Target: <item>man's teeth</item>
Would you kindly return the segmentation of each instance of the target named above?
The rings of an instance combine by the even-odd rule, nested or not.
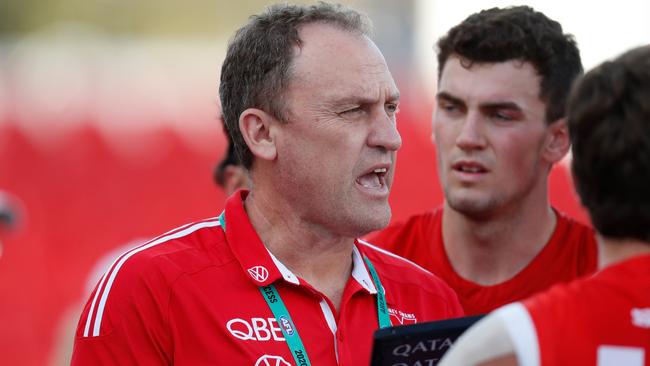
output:
[[[382,185],[382,180],[381,180],[379,175],[377,174],[366,174],[358,179],[357,182],[361,185],[366,188],[380,188]]]
[[[477,173],[481,171],[482,170],[478,167],[471,166],[473,167],[466,166],[462,166],[461,169],[464,172]]]
[[[378,174],[381,173],[386,173],[387,171],[387,169],[385,168],[377,168],[379,169],[375,169],[373,172]]]

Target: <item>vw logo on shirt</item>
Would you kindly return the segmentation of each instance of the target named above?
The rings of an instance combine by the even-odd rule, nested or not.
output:
[[[252,267],[247,270],[253,279],[259,282],[265,282],[268,277],[268,271],[265,267],[261,266],[256,266]]]

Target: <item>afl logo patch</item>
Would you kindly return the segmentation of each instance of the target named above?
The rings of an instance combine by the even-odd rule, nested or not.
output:
[[[290,320],[286,317],[285,316],[281,316],[280,315],[279,320],[280,325],[286,334],[288,336],[292,336],[294,332],[294,329],[292,325]]]
[[[256,267],[252,267],[247,270],[253,279],[259,282],[263,282],[267,280],[268,276],[268,271],[265,267],[261,266],[254,266]]]

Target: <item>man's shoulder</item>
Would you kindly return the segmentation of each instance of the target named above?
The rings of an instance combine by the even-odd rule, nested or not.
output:
[[[178,227],[126,251],[117,257],[107,269],[99,284],[105,292],[114,286],[125,287],[136,286],[137,283],[144,281],[150,286],[156,284],[169,284],[183,274],[197,271],[208,266],[229,261],[231,257],[228,253],[223,234],[219,231],[220,223],[216,217],[191,223]]]
[[[85,328],[80,328],[77,335],[86,337],[91,335],[95,336],[109,332],[115,323],[124,319],[124,314],[131,314],[134,310],[133,304],[137,303],[141,308],[146,309],[142,315],[160,307],[164,308],[176,280],[185,274],[194,273],[210,266],[227,262],[227,250],[221,249],[226,247],[223,235],[219,230],[219,219],[207,219],[179,227],[128,250],[117,257],[101,277],[85,308],[80,325],[85,322]]]
[[[220,230],[220,223],[218,218],[210,218],[181,226],[152,239],[147,242],[124,253],[118,260],[129,262],[131,266],[143,266],[152,265],[163,258],[174,264],[180,271],[184,271],[183,267],[191,267],[196,264],[200,264],[209,259],[221,259],[220,256],[207,256],[207,252],[218,250],[225,245],[224,237]]]
[[[603,297],[605,288],[595,276],[578,279],[568,283],[559,283],[554,285],[549,289],[533,296],[523,301],[524,305],[533,318],[540,320],[544,320],[547,324],[552,319],[558,324],[562,324],[570,319],[577,324],[580,320],[591,312],[607,307],[607,300]]]

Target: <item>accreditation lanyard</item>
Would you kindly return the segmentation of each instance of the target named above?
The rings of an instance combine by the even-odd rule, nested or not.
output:
[[[259,289],[277,321],[294,358],[298,366],[309,366],[311,365],[304,345],[293,322],[288,310],[284,304],[275,286],[271,284],[267,286],[260,286]],[[364,255],[363,257],[377,291],[377,308],[379,328],[385,328],[391,326],[390,318],[385,297],[385,292],[378,275],[369,259]],[[226,231],[225,214],[223,211],[219,217],[222,229]]]

